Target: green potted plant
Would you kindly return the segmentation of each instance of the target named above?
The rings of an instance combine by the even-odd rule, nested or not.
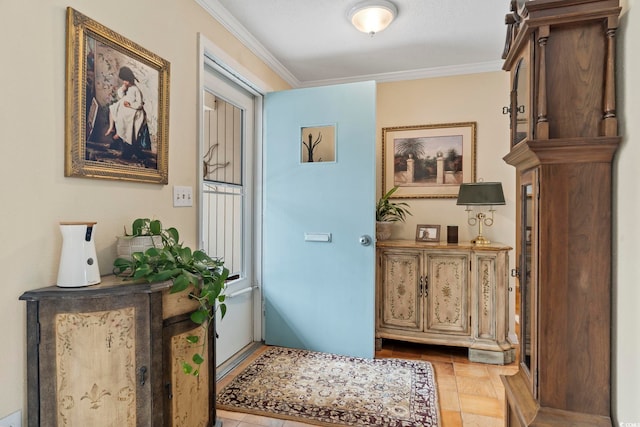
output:
[[[189,316],[193,322],[202,326],[206,331],[213,323],[216,312],[219,308],[222,319],[226,312],[224,289],[229,272],[221,259],[211,257],[202,250],[193,250],[179,242],[179,231],[174,228],[163,229],[159,220],[138,219],[134,221],[133,234],[145,233],[160,237],[162,244],[148,248],[143,252],[133,252],[130,258],[117,258],[114,262],[114,274],[126,279],[153,282],[172,281],[171,293],[187,291],[190,297],[198,302],[198,308]],[[193,355],[191,363],[186,361],[182,363],[182,368],[185,373],[199,375],[198,366],[204,362],[203,356],[206,342],[199,343],[199,336],[187,336],[189,343],[200,344],[200,350]]]
[[[391,202],[390,197],[398,190],[398,186],[394,186],[377,201],[376,208],[376,236],[377,240],[386,240],[391,237],[392,225],[397,222],[404,222],[407,215],[412,215],[408,209],[408,204],[405,202]]]
[[[138,218],[133,221],[131,234],[128,234],[125,226],[123,236],[117,236],[117,242],[116,249],[118,258],[131,259],[131,255],[135,252],[144,252],[149,248],[162,246],[163,242],[161,236],[163,232],[162,225],[159,220],[151,220],[147,218]]]

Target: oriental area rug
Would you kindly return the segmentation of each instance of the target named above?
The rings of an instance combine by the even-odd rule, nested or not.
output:
[[[394,359],[366,359],[302,350],[277,347],[270,347],[218,392],[217,399],[217,408],[230,411],[250,413],[276,418],[295,420],[315,425],[331,426],[437,427],[441,426],[433,366],[429,362]]]

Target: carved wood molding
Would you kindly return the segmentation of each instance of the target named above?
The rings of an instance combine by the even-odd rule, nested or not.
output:
[[[524,141],[514,147],[503,159],[509,164],[520,170],[525,170],[543,164],[591,163],[611,163],[622,137],[599,137],[597,138],[579,138]]]

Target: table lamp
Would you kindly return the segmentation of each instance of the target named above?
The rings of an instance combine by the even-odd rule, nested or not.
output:
[[[492,243],[482,235],[483,224],[488,227],[493,226],[495,209],[493,209],[493,205],[505,205],[505,201],[502,186],[500,182],[478,182],[476,183],[464,183],[460,185],[457,201],[457,205],[465,205],[468,216],[468,224],[472,226],[478,225],[479,229],[478,236],[470,241],[476,245],[486,245]],[[486,213],[481,211],[474,215],[472,213],[473,211],[472,206],[489,206],[490,218]]]

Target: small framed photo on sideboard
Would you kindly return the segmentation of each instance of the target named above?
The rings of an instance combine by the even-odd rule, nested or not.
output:
[[[439,242],[440,238],[440,225],[427,225],[421,224],[417,225],[416,234],[416,241],[433,242]]]

